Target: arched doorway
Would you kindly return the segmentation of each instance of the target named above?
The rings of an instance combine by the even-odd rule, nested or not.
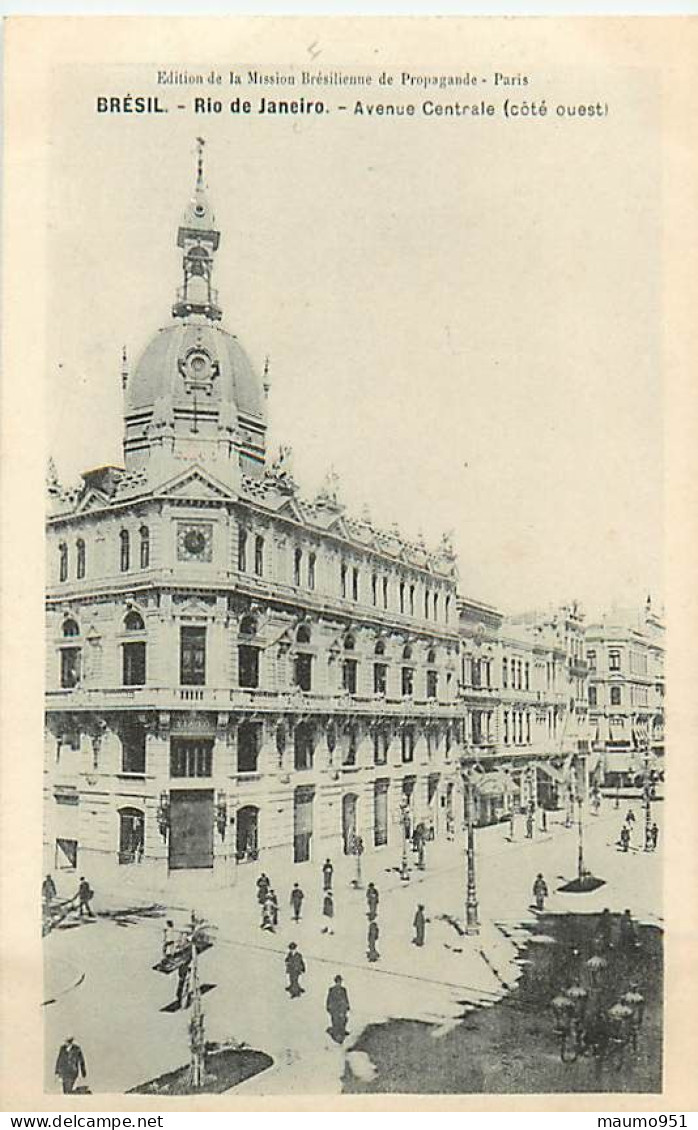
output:
[[[144,814],[142,810],[130,807],[125,807],[119,810],[119,863],[125,864],[141,862],[144,850]]]
[[[353,853],[357,832],[357,794],[349,793],[342,796],[342,823],[343,849],[345,856]]]
[[[239,862],[255,861],[258,857],[259,851],[259,807],[251,805],[247,805],[238,810],[236,825],[236,857]]]

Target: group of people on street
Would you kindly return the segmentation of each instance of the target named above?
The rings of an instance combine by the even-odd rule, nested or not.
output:
[[[630,849],[636,820],[635,814],[632,809],[628,809],[625,821],[620,831],[618,842],[622,851],[626,852]],[[655,820],[646,830],[645,834],[646,838],[645,849],[649,851],[655,851],[657,846],[659,835],[659,829]]]
[[[327,993],[326,1004],[326,1009],[330,1017],[330,1025],[329,1032],[337,1042],[342,1042],[346,1038],[348,1014],[350,1010],[348,994],[343,982],[341,975],[337,974]],[[300,982],[300,978],[306,971],[306,965],[303,956],[295,942],[290,942],[284,961],[288,981],[287,990],[291,999],[299,998],[305,991]]]
[[[58,908],[58,920],[77,908],[78,917],[96,918],[91,906],[95,893],[85,876],[80,877],[79,884],[77,891],[71,898],[67,899],[57,908],[57,901],[58,897],[56,885],[52,875],[48,872],[42,882],[42,906],[45,919],[49,919],[55,923],[54,916]]]

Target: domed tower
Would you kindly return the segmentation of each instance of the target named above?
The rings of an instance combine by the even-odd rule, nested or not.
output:
[[[261,381],[236,337],[221,328],[222,313],[212,281],[214,258],[221,238],[205,190],[203,166],[203,141],[199,138],[195,189],[178,229],[177,244],[183,251],[183,280],[172,309],[173,322],[159,331],[146,347],[125,387],[124,456],[126,471],[146,469],[151,486],[175,475],[188,465],[199,464],[230,485],[236,485],[240,472],[261,476],[264,467],[266,426],[264,396]]]

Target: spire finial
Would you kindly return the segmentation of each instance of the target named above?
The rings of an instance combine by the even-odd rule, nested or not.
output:
[[[122,347],[122,366],[121,370],[122,388],[124,391],[127,385],[129,373],[128,372],[127,349],[125,343]]]
[[[269,376],[269,368],[270,360],[268,354],[265,358],[263,373],[263,388],[265,396],[268,398],[271,383]]]
[[[205,143],[205,139],[200,136],[196,138],[197,146],[197,189],[204,188],[203,165],[203,154]]]

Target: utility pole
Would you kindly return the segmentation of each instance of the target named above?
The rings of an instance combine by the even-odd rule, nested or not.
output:
[[[191,983],[192,1015],[189,1023],[190,1045],[190,1079],[192,1090],[200,1090],[203,1084],[205,1076],[205,1028],[204,1017],[201,1004],[201,994],[198,970],[197,931],[199,924],[192,910],[191,921]]]
[[[409,799],[403,795],[400,804],[400,814],[402,829],[402,856],[400,874],[400,878],[404,881],[409,880],[408,851]]]

